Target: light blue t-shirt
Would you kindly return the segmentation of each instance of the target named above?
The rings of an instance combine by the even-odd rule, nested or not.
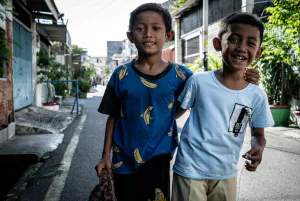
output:
[[[184,177],[194,179],[208,179],[221,180],[236,177],[238,173],[237,166],[244,139],[247,124],[249,123],[251,127],[262,128],[272,126],[274,124],[269,107],[267,95],[260,87],[250,84],[243,90],[231,90],[220,83],[215,76],[214,71],[194,74],[187,82],[184,89],[178,99],[181,103],[181,107],[184,109],[192,108],[190,115],[182,131],[175,164],[173,168],[176,173]]]

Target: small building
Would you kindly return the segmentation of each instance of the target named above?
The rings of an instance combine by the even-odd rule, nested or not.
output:
[[[41,99],[42,93],[37,82],[37,73],[38,69],[37,62],[37,52],[42,48],[48,50],[49,58],[51,53],[51,44],[55,41],[59,41],[68,44],[69,39],[66,25],[61,21],[63,16],[58,10],[55,4],[54,0],[32,0],[28,1],[8,0],[8,5],[0,8],[5,13],[4,20],[0,20],[0,26],[1,32],[5,35],[8,42],[7,46],[13,56],[8,62],[2,62],[0,68],[4,69],[3,73],[0,73],[0,87],[1,91],[0,96],[0,142],[11,138],[15,133],[14,129],[15,125],[14,111],[19,110],[31,105],[37,106],[41,105]],[[15,16],[10,12],[5,12],[10,8],[14,8]]]
[[[203,29],[203,0],[189,0],[179,8],[171,13],[175,20],[175,62],[182,63],[192,63],[199,57],[203,57],[202,33]],[[209,0],[208,7],[208,53],[215,53],[212,43],[212,38],[217,37],[220,21],[222,19],[230,13],[239,11],[253,13],[264,19],[266,14],[265,8],[273,5],[272,0],[265,1],[255,0]]]
[[[104,73],[105,69],[107,66],[107,57],[103,56],[90,56],[90,59],[89,59],[91,63],[93,63],[96,70],[96,81],[98,84],[102,84],[105,78]]]

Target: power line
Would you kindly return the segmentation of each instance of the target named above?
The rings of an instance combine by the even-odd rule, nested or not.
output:
[[[111,0],[111,2],[106,5],[98,10],[97,13],[101,10],[102,10],[107,7],[109,6],[117,0]]]

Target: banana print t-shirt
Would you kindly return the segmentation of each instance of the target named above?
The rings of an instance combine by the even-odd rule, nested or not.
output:
[[[181,65],[174,63],[170,63],[166,70],[159,74],[154,76],[144,74],[135,68],[132,61],[117,68],[112,75],[108,84],[103,98],[98,110],[101,113],[117,116],[116,122],[113,135],[113,155],[112,164],[113,172],[119,174],[130,174],[135,172],[139,166],[143,165],[147,161],[158,155],[172,153],[178,145],[178,136],[176,123],[175,119],[176,103],[177,98],[182,90],[186,81],[192,74],[189,69]]]

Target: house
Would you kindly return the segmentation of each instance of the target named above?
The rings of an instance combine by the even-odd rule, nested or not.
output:
[[[162,56],[164,60],[166,60],[170,62],[175,62],[175,43],[174,36],[171,41],[166,42],[163,48]],[[161,4],[162,7],[169,10],[170,11],[172,10],[173,4],[175,0],[169,0]],[[175,19],[173,17],[172,23],[172,27],[174,27],[175,23]]]
[[[98,84],[102,84],[104,80],[105,76],[104,75],[105,68],[107,67],[107,58],[104,56],[90,56],[90,62],[93,63],[96,70],[96,81]]]
[[[107,41],[107,64],[109,68],[114,69],[117,65],[116,61],[112,61],[112,56],[115,54],[121,54],[123,49],[123,41]]]
[[[192,63],[199,57],[203,57],[203,41],[202,37],[203,25],[203,0],[189,0],[176,10],[171,13],[175,19],[175,62],[182,63]],[[267,14],[264,9],[269,6],[273,5],[271,0],[267,1],[253,0],[209,0],[208,3],[208,53],[216,53],[213,47],[211,42],[213,38],[217,36],[220,20],[230,13],[240,11],[253,13],[265,20]]]
[[[0,142],[9,139],[15,134],[14,130],[15,126],[14,121],[14,111],[19,110],[31,105],[40,106],[41,104],[42,91],[37,83],[37,73],[38,69],[37,62],[37,53],[41,48],[45,48],[48,52],[50,57],[51,51],[51,44],[55,41],[59,41],[69,45],[70,43],[66,26],[62,21],[63,14],[59,13],[54,1],[55,0],[29,0],[25,1],[17,0],[8,0],[8,5],[0,8],[1,10],[5,10],[10,7],[14,7],[14,11],[18,15],[12,15],[11,12],[6,12],[4,19],[0,24],[8,40],[8,49],[12,51],[13,57],[3,65],[5,70],[1,75],[0,82],[1,89],[0,100],[1,105],[0,110]]]
[[[13,69],[12,62],[13,62],[12,58],[8,55],[7,56],[8,61],[5,61],[3,57],[5,55],[0,55],[0,114],[0,142],[4,141],[13,136],[15,128],[14,119],[14,106],[13,101],[14,103],[13,86]],[[0,36],[1,38],[0,45],[4,45],[6,38],[7,44],[7,49],[12,53],[12,41],[13,35],[12,31],[13,23],[13,18],[11,12],[6,11],[7,7],[12,7],[12,1],[8,1],[8,6],[0,5],[0,11],[1,9],[0,15],[4,18],[0,20]],[[3,54],[3,48],[1,48],[1,54]]]

